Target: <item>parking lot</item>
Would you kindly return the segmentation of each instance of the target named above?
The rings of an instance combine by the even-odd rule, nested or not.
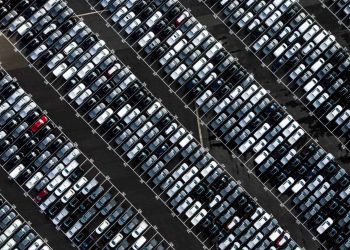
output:
[[[25,249],[27,247],[32,247],[37,246],[44,250],[48,250],[52,249],[47,242],[47,239],[43,238],[32,226],[31,222],[30,222],[23,217],[21,213],[18,212],[15,205],[11,203],[2,196],[4,195],[0,195],[1,205],[0,204],[1,218],[0,228],[1,232],[1,241],[6,243],[6,247],[11,247],[17,244],[19,248]],[[17,229],[21,229],[17,231]],[[68,249],[70,248],[68,245]]]
[[[193,150],[205,147],[220,163],[224,164],[225,171],[234,177],[252,196],[258,198],[244,202],[247,206],[256,206],[255,200],[269,213],[273,214],[278,221],[290,234],[297,243],[307,249],[319,249],[321,243],[328,247],[327,238],[318,236],[315,225],[311,226],[308,221],[311,217],[303,217],[309,205],[300,209],[294,202],[297,191],[284,193],[283,187],[288,188],[288,174],[293,173],[293,184],[304,181],[304,174],[296,175],[294,169],[287,173],[281,172],[278,178],[267,178],[264,174],[267,170],[263,168],[266,157],[260,159],[257,153],[263,149],[252,150],[252,146],[234,137],[229,137],[218,118],[219,111],[214,110],[204,95],[200,98],[192,96],[192,92],[184,87],[179,86],[172,75],[173,69],[155,63],[153,54],[143,50],[139,40],[135,42],[133,37],[114,28],[110,28],[111,15],[97,6],[95,1],[73,1],[68,5],[73,8],[78,17],[83,17],[86,24],[104,40],[109,48],[113,50],[122,63],[131,66],[130,70],[146,84],[148,90],[155,96],[161,98],[161,103],[170,111],[170,120],[192,132],[192,146],[182,152],[184,158],[176,158],[180,162],[173,162],[171,156],[164,157],[168,169],[173,173],[185,164],[196,161],[185,158],[191,155]],[[142,208],[144,215],[158,226],[147,237],[156,237],[157,228],[177,249],[199,249],[201,244],[209,248],[217,246],[211,242],[211,234],[198,231],[194,219],[202,220],[206,215],[190,219],[183,216],[172,215],[165,206],[173,205],[170,193],[179,191],[170,178],[162,186],[158,186],[163,180],[149,172],[140,172],[139,168],[144,158],[133,159],[136,151],[132,151],[130,146],[112,144],[104,127],[98,122],[91,120],[91,116],[86,109],[75,105],[77,95],[71,87],[66,88],[69,78],[62,80],[49,73],[35,58],[31,67],[25,66],[30,62],[23,60],[22,56],[29,60],[33,54],[28,54],[22,45],[13,36],[1,37],[2,50],[1,59],[4,68],[20,82],[20,86],[33,95],[34,99],[51,114],[55,122],[61,125],[69,137],[78,143],[79,147],[88,155],[94,158],[93,162],[83,159],[82,164],[92,178],[99,175],[99,169],[109,176],[118,189],[122,190],[136,207]],[[290,97],[281,84],[274,84],[275,77],[262,67],[251,67],[252,61],[258,65],[257,59],[247,53],[242,45],[238,45],[220,20],[213,18],[206,7],[194,7],[194,2],[183,2],[193,9],[192,13],[204,24],[208,24],[205,28],[218,39],[231,54],[239,58],[241,63],[254,73],[255,77],[259,83],[243,85],[246,90],[250,88],[261,96],[256,95],[254,105],[264,98],[269,98],[263,109],[269,105],[285,116],[284,105],[296,121],[295,128],[285,135],[290,145],[283,146],[292,152],[293,161],[302,155],[303,159],[311,159],[313,153],[321,155],[322,168],[326,166],[334,175],[341,166],[347,171],[349,166],[347,149],[339,144],[336,138],[320,126],[312,117],[308,117],[308,110],[299,108],[298,101]],[[291,160],[281,148],[281,153],[272,155],[286,165]],[[149,140],[144,139],[150,151],[163,156],[168,148],[156,152]],[[219,75],[229,82],[237,76],[232,73],[224,74],[224,68]],[[201,200],[202,213],[210,211],[210,202]],[[204,86],[204,90],[224,95],[228,91],[219,93],[220,86],[210,89]],[[340,164],[332,170],[327,164],[333,160]],[[269,121],[262,112],[259,124]],[[251,138],[249,143],[254,144],[261,137]],[[151,103],[145,103],[143,108],[152,108]],[[15,55],[11,55],[14,48],[21,51]],[[265,235],[274,229],[266,227]],[[243,130],[249,120],[245,123],[239,123]],[[97,13],[88,7],[95,6]],[[328,186],[328,178],[322,185]],[[340,187],[345,190],[347,182]],[[290,124],[294,124],[294,120],[289,118]],[[104,18],[109,24],[106,29]],[[86,236],[93,236],[89,230]],[[198,88],[198,93],[202,93],[203,89]],[[99,167],[95,172],[94,163]],[[318,190],[322,195],[326,190]],[[227,88],[233,91],[233,85]],[[186,233],[186,226],[191,234]],[[266,246],[272,243],[265,241]],[[271,92],[264,90],[259,84]],[[343,202],[340,206],[348,206]],[[191,59],[190,64],[197,59]],[[266,141],[260,147],[265,147]],[[131,189],[129,183],[134,183]],[[332,158],[327,152],[332,153]]]

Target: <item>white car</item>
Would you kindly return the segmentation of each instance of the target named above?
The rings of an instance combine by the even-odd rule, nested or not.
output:
[[[332,121],[337,115],[338,117],[338,114],[342,112],[343,108],[339,105],[338,105],[329,113],[328,113],[326,117],[328,121]]]
[[[183,33],[182,31],[178,30],[172,34],[166,41],[166,43],[170,46],[171,46],[176,43],[179,38],[182,37]]]
[[[238,149],[240,152],[240,153],[244,154],[255,142],[256,141],[255,138],[251,137],[243,143]]]
[[[155,34],[152,32],[150,32],[148,33],[138,41],[138,45],[141,47],[144,47],[149,41],[155,37]]]
[[[191,169],[182,176],[182,181],[183,179],[184,183],[188,182],[198,171],[198,168],[196,167],[192,167]]]
[[[292,177],[289,177],[283,184],[278,187],[278,191],[281,193],[283,193],[293,185],[295,181]]]
[[[295,193],[299,192],[304,186],[306,184],[305,180],[302,179],[300,180],[293,186],[291,190]]]
[[[109,246],[112,248],[115,248],[123,238],[123,235],[120,233],[119,233],[109,242]]]
[[[60,223],[61,220],[69,214],[69,211],[65,208],[63,209],[57,214],[53,220],[53,222],[56,226],[59,222]]]
[[[101,125],[102,124],[114,113],[113,109],[109,108],[103,112],[96,120],[97,123]]]
[[[265,213],[265,214],[261,216],[261,218],[254,223],[254,227],[257,229],[260,229],[271,217],[271,215],[267,213]]]
[[[30,189],[36,185],[36,182],[37,184],[39,180],[40,181],[43,177],[44,176],[43,173],[39,172],[38,172],[26,183],[26,187],[29,189]]]
[[[265,150],[257,156],[254,160],[254,162],[258,165],[262,163],[269,155],[268,151],[266,150]]]
[[[42,210],[46,210],[50,204],[54,202],[55,200],[56,202],[57,196],[56,198],[55,194],[51,194],[40,206],[41,211]]]
[[[80,70],[77,74],[77,76],[80,78],[78,79],[83,79],[89,72],[95,68],[95,65],[93,63],[89,63],[81,69]]]
[[[52,72],[55,77],[58,77],[63,74],[68,67],[67,64],[63,63],[63,64],[58,65]]]
[[[140,25],[141,24],[141,20],[137,18],[138,19],[136,19],[129,24],[125,29],[125,32],[128,34],[132,33],[134,29]]]
[[[67,179],[55,190],[55,194],[58,196],[61,196],[63,192],[67,189],[68,189],[71,184],[71,181],[68,179]]]
[[[253,45],[253,49],[256,51],[260,50],[265,44],[265,43],[269,41],[269,36],[265,34],[266,35],[264,35]]]
[[[87,89],[82,93],[75,99],[75,103],[80,106],[88,97],[92,95],[92,91],[89,89]]]
[[[184,184],[182,181],[178,181],[171,187],[173,188],[171,188],[167,191],[167,195],[170,197],[172,197],[177,191],[181,189]]]
[[[9,250],[13,248],[17,243],[14,239],[11,238],[11,239],[7,241],[5,245],[0,249],[2,250]]]
[[[227,228],[230,229],[231,229],[240,222],[240,218],[237,216],[236,216],[230,221],[232,222],[228,223]]]
[[[230,234],[225,240],[220,243],[218,247],[219,247],[220,250],[223,250],[227,248],[230,244],[234,242],[235,238],[233,234]]]
[[[187,69],[187,66],[185,64],[181,64],[176,70],[171,73],[170,77],[174,80],[178,79]]]
[[[69,92],[68,97],[72,100],[76,98],[86,87],[83,83],[80,83],[79,85],[74,88]]]
[[[104,49],[96,55],[92,60],[92,62],[96,65],[100,64],[103,60],[105,58],[110,54],[110,51],[108,49]]]
[[[162,13],[159,11],[158,11],[155,13],[147,20],[146,25],[150,28],[162,17]]]
[[[72,53],[72,51],[76,49],[78,46],[79,45],[75,42],[73,42],[69,44],[63,49],[63,52],[66,56]]]
[[[75,191],[72,189],[70,189],[62,196],[61,201],[64,205],[66,203],[75,195]]]
[[[323,90],[323,88],[322,87],[318,85],[318,86],[315,87],[306,97],[306,99],[310,102],[314,100]]]
[[[77,149],[73,149],[62,161],[65,165],[69,164],[81,154],[81,152]]]
[[[256,154],[257,153],[267,145],[267,141],[265,139],[261,139],[263,140],[257,142],[255,146],[254,145],[253,150]]]
[[[93,179],[83,188],[82,193],[84,195],[88,194],[98,183],[99,182],[95,179]]]
[[[128,12],[128,9],[124,6],[118,10],[112,17],[112,21],[115,23],[119,21],[122,16]]]
[[[73,186],[73,190],[77,192],[78,191],[84,186],[87,182],[88,181],[86,177],[83,177],[79,179]]]
[[[194,226],[195,226],[206,216],[208,212],[204,209],[203,209],[191,220],[191,224]]]
[[[346,109],[348,110],[344,110],[346,111],[336,119],[336,123],[339,125],[343,124],[350,116],[350,110]]]
[[[62,175],[57,175],[54,179],[50,181],[50,183],[46,186],[48,187],[46,187],[49,192],[50,192],[55,189],[56,186],[61,183],[64,179]]]
[[[137,250],[141,248],[142,246],[143,245],[144,245],[147,240],[146,239],[144,236],[141,236],[132,246],[132,248],[133,250]]]
[[[99,40],[94,46],[89,49],[89,53],[92,55],[95,55],[99,50],[101,48],[106,45],[105,41],[103,40]]]
[[[29,22],[25,22],[27,23],[22,24],[17,30],[18,35],[23,36],[26,32],[32,28],[32,24]]]
[[[297,130],[294,134],[289,137],[291,138],[288,138],[288,143],[291,145],[295,144],[305,133],[305,131],[304,130],[300,128],[300,129]]]
[[[277,227],[269,236],[269,239],[273,242],[279,238],[284,232],[284,231],[281,227]]]
[[[70,162],[67,167],[66,167],[62,170],[62,174],[65,178],[66,177],[72,173],[74,169],[75,169],[79,166],[79,162],[75,160],[74,160]]]
[[[45,65],[50,69],[50,70],[57,66],[58,63],[64,59],[64,55],[61,53],[57,54]],[[64,63],[61,67],[57,67],[53,73],[56,77],[56,75],[60,75],[67,67],[66,63],[65,65]]]
[[[40,56],[40,55],[46,51],[47,51],[47,46],[45,45],[41,45],[31,53],[29,57],[30,57],[31,61],[36,61]]]
[[[132,237],[137,238],[147,229],[149,225],[146,223],[148,222],[142,221],[136,228],[132,233]]]
[[[8,237],[12,235],[23,223],[20,219],[16,219],[4,232],[4,236],[5,235]]]
[[[14,179],[25,169],[25,166],[22,164],[19,165],[10,172],[9,176]]]
[[[100,227],[96,228],[95,232],[98,234],[102,234],[110,224],[111,223],[107,220],[105,220],[98,226]]]
[[[14,32],[17,28],[20,25],[26,21],[26,19],[22,16],[17,17],[13,22],[12,20],[12,22],[8,27],[8,28],[10,32]]]
[[[186,211],[185,215],[189,218],[193,216],[201,207],[202,206],[201,202],[198,201],[196,202]]]
[[[129,159],[133,159],[144,147],[142,143],[140,143],[136,144],[127,154],[127,156]]]
[[[327,218],[321,225],[316,228],[318,229],[316,229],[319,234],[323,234],[333,223],[333,219],[329,218]]]
[[[252,12],[249,12],[243,16],[238,22],[238,26],[241,28],[243,28],[253,17],[254,16]]]
[[[216,195],[213,200],[209,203],[209,207],[212,208],[221,201],[222,197],[220,195]]]
[[[206,167],[201,170],[201,172],[200,172],[203,177],[205,177],[211,172],[218,166],[218,163],[214,161],[211,161]]]
[[[27,250],[36,250],[40,248],[44,243],[42,239],[37,239],[34,243],[33,242]]]
[[[72,238],[77,232],[78,231],[83,227],[83,225],[79,220],[67,231],[66,235],[68,238]]]
[[[62,76],[65,80],[69,80],[71,78],[76,74],[78,70],[77,68],[73,66],[73,67],[67,69],[62,75]]]
[[[212,91],[208,89],[209,90],[207,90],[196,100],[196,104],[199,106],[202,106],[213,94],[213,92]]]

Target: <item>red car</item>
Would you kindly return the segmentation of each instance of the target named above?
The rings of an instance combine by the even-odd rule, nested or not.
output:
[[[185,22],[183,21],[189,17],[189,13],[186,11],[184,11],[175,21],[176,26],[178,26],[182,23]]]
[[[35,122],[31,128],[31,131],[35,133],[36,132],[40,129],[40,127],[48,121],[48,118],[46,116],[42,116],[37,122]]]
[[[48,195],[49,192],[46,188],[44,189],[36,196],[35,200],[38,204],[39,203]]]

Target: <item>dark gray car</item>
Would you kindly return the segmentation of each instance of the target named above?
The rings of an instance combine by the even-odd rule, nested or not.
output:
[[[34,234],[35,233],[30,233],[18,244],[17,248],[21,250],[22,250],[26,249],[29,245],[36,237]]]
[[[107,218],[107,220],[111,223],[115,221],[124,210],[124,208],[120,206],[116,208]]]
[[[26,224],[27,225],[25,225],[16,232],[16,233],[13,237],[13,239],[17,242],[19,242],[24,236],[28,234],[30,230],[30,226]]]
[[[132,208],[129,208],[120,218],[118,221],[119,226],[120,225],[124,225],[134,214],[135,213]]]
[[[0,229],[2,229],[2,230],[7,227],[16,216],[15,212],[10,212],[5,218],[4,217],[0,223]]]

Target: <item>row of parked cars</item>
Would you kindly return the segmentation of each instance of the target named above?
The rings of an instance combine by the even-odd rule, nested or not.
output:
[[[322,4],[324,4],[340,19],[345,26],[349,28],[350,22],[349,18],[350,10],[350,2],[347,0],[329,0],[325,1],[322,1]]]
[[[19,87],[17,82],[3,70],[0,70],[0,121],[0,159],[1,165],[15,182],[20,185],[48,216],[57,227],[80,249],[152,249],[163,250],[172,248],[139,212],[86,158],[44,113],[23,89]],[[4,232],[7,237],[0,236],[1,245],[8,239],[7,243],[2,249],[12,249],[18,240],[7,238],[12,234]],[[15,215],[11,216],[7,223],[15,220]],[[32,250],[40,248],[31,247]],[[8,217],[1,216],[4,220]],[[18,249],[27,249],[22,247]]]
[[[240,157],[254,164],[257,175],[269,183],[279,195],[293,198],[307,192],[307,196],[297,206],[314,205],[329,194],[335,192],[334,200],[338,202],[340,193],[347,189],[348,174],[334,161],[334,157],[326,152],[314,143],[304,143],[311,139],[294,119],[277,103],[269,95],[242,66],[238,64],[206,30],[183,6],[175,1],[161,1],[140,2],[103,0],[90,2],[98,10],[107,10],[103,14],[116,31],[129,43],[174,90],[182,96],[184,101],[198,109],[201,114],[201,118],[220,139]],[[302,211],[311,213],[315,221],[309,221],[305,224],[323,241],[327,241],[329,247],[339,247],[346,249],[349,237],[346,226],[339,227],[332,222],[339,220],[325,208],[334,201],[328,200],[325,204],[321,204],[317,212],[310,207]],[[311,147],[320,152],[314,160],[309,160],[299,151]],[[282,10],[287,11],[296,2],[290,1],[270,1]],[[340,178],[341,186],[336,182],[328,182],[327,178],[338,178],[340,172],[344,174]],[[333,230],[344,233],[338,238],[332,236]],[[248,7],[259,3],[263,7],[267,5],[254,1],[249,1]],[[238,6],[246,6],[245,1],[234,1]],[[297,209],[296,213],[301,220],[304,215]],[[347,201],[341,201],[342,206],[348,208]],[[290,206],[298,208],[295,203]],[[216,5],[222,4],[215,1]],[[232,1],[226,1],[226,5]]]
[[[318,24],[312,16],[304,10],[296,0],[280,0],[268,1],[246,0],[227,0],[215,1],[209,0],[204,3],[220,16],[221,20],[234,32],[235,32],[258,58],[287,85],[290,89],[315,116],[347,146],[349,140],[350,118],[349,102],[350,98],[348,78],[350,59],[347,49],[339,44],[331,33]],[[337,1],[342,3],[348,1]]]
[[[10,204],[1,194],[0,197],[0,250],[11,250],[9,249],[17,250],[53,250],[46,242],[31,226],[15,209],[15,206]]]
[[[208,245],[216,244],[220,249],[254,249],[258,247],[276,249],[300,249],[287,232],[282,229],[274,218],[260,207],[223,169],[217,162],[165,108],[143,85],[136,77],[92,31],[80,20],[73,15],[66,15],[69,8],[63,1],[36,1],[28,8],[22,8],[22,1],[18,1],[17,6],[11,6],[16,15],[9,19],[4,27],[8,36],[15,41],[19,48],[39,71],[52,80],[52,84],[64,95],[65,100],[75,107],[77,111],[110,145],[125,161],[129,163],[172,209],[184,223],[194,231]],[[31,19],[38,13],[42,13],[36,22]],[[168,3],[159,1],[158,7]],[[57,27],[49,32],[45,31],[53,26]],[[18,22],[22,16],[26,20]],[[23,33],[24,27],[30,28]]]

